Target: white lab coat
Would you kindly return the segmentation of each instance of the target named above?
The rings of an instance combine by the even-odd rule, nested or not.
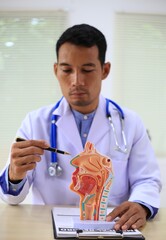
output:
[[[114,175],[113,183],[112,184],[108,204],[112,206],[116,206],[126,200],[133,201],[137,200],[142,201],[154,207],[159,208],[160,200],[159,193],[161,186],[159,168],[146,132],[146,130],[137,114],[127,109],[123,109],[125,116],[125,127],[124,129],[126,136],[129,152],[125,154],[114,150],[115,143],[111,126],[106,116],[105,105],[105,99],[100,95],[100,100],[87,140],[93,143],[97,151],[107,156],[112,160]],[[58,154],[58,161],[63,169],[63,174],[59,177],[50,177],[47,170],[51,159],[51,153],[46,150],[41,162],[37,164],[36,169],[27,173],[27,180],[21,192],[18,196],[13,196],[6,194],[0,189],[1,198],[9,204],[17,204],[24,200],[31,186],[32,188],[33,204],[58,204],[79,205],[79,196],[70,190],[69,186],[71,182],[71,176],[75,168],[69,164],[71,159],[83,150],[82,144],[74,118],[69,106],[64,97],[59,106],[53,113],[60,116],[57,122],[57,148],[70,152],[72,156]],[[50,138],[51,117],[52,113],[51,110],[53,106],[48,106],[32,112],[27,115],[16,135],[28,139],[43,139],[49,142]],[[119,143],[124,146],[122,141],[121,132],[121,126],[118,112],[112,104],[109,105],[110,110],[117,133]]]

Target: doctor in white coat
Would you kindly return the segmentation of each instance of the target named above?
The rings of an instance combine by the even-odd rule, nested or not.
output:
[[[138,228],[144,225],[148,218],[153,218],[159,209],[160,201],[159,193],[161,189],[160,174],[158,165],[149,139],[145,128],[141,120],[137,114],[127,109],[123,109],[124,119],[124,129],[127,146],[127,152],[115,150],[115,135],[106,114],[106,99],[100,95],[102,81],[106,78],[110,71],[110,62],[105,62],[106,42],[104,35],[97,29],[86,24],[80,24],[67,29],[61,36],[58,41],[56,46],[57,56],[57,62],[54,66],[54,70],[58,80],[64,97],[60,101],[57,107],[52,106],[44,107],[28,114],[24,120],[16,135],[26,139],[26,141],[18,142],[14,142],[11,147],[10,156],[7,165],[2,172],[0,178],[0,196],[6,202],[13,205],[18,204],[23,201],[32,187],[33,204],[56,204],[79,205],[79,196],[68,189],[71,182],[71,176],[74,170],[70,163],[71,159],[83,150],[86,141],[92,142],[97,150],[111,159],[114,173],[114,177],[108,202],[109,206],[115,206],[115,208],[107,217],[107,221],[113,220],[114,218],[119,217],[114,229],[120,229]],[[52,136],[56,142],[56,147],[70,153],[70,155],[57,154],[57,160],[63,171],[60,176],[50,176],[48,172],[48,168],[50,164],[51,153],[43,149],[50,146],[50,135],[52,123],[56,125],[56,131]],[[108,110],[112,117],[118,140],[118,144],[124,148],[124,140],[121,133],[123,129],[121,123],[118,110],[112,103],[108,103]],[[51,123],[52,116],[55,120]]]

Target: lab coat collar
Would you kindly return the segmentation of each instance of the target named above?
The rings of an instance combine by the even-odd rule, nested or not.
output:
[[[68,115],[69,113],[72,114],[70,107],[66,99],[64,97],[59,101],[61,101],[58,108],[56,108],[53,112],[53,114],[58,116],[61,117],[67,114]],[[99,103],[98,107],[96,111],[96,113],[98,112],[102,114],[104,113],[106,116],[106,109],[105,111],[106,105],[106,100],[101,94],[99,97]]]
[[[82,151],[83,149],[82,143],[75,121],[73,114],[69,105],[66,99],[63,97],[60,103],[58,108],[54,110],[53,114],[57,116],[58,116],[58,118],[56,124],[57,126],[64,135],[68,140],[74,147],[76,150],[76,152]]]
[[[56,124],[58,128],[62,129],[61,130],[68,139],[74,146],[77,150],[78,152],[83,150],[83,148],[81,140],[73,114],[68,103],[65,98],[62,98],[62,99],[58,108],[54,110],[53,114],[59,116]],[[106,117],[106,112],[105,108],[106,106],[106,102],[105,98],[101,95],[100,94],[99,100],[99,104],[90,129],[87,140],[88,141],[92,141],[95,146],[99,140],[100,141],[103,136],[104,138],[104,136],[109,129],[109,125],[108,121]]]
[[[96,113],[91,126],[88,136],[87,141],[90,141],[95,145],[104,137],[109,130],[110,128],[108,120],[106,117],[106,99],[101,95],[100,94],[98,109],[97,107]]]

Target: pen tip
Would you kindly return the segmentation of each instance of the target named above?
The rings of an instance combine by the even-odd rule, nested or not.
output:
[[[70,153],[66,152],[64,153],[67,155],[72,155]]]

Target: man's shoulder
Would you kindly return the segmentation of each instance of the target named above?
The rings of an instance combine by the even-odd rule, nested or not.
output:
[[[50,120],[55,107],[56,103],[52,104],[50,104],[48,105],[42,106],[27,113],[26,118],[28,118],[34,121],[41,119],[44,120]]]
[[[115,115],[120,112],[122,112],[124,114],[125,118],[126,116],[135,117],[137,116],[138,118],[138,113],[134,110],[125,106],[122,104],[111,99],[105,98],[102,97],[101,99],[103,103],[104,100],[108,100],[109,102],[109,109],[114,116],[115,113]]]
[[[70,109],[69,105],[66,100],[65,98],[61,98],[61,99],[53,104],[48,105],[44,106],[41,107],[35,110],[31,111],[26,115],[33,118],[37,117],[38,118],[39,116],[43,118],[47,118],[53,115],[57,115],[60,116],[65,115],[63,114],[67,112],[71,110]]]

